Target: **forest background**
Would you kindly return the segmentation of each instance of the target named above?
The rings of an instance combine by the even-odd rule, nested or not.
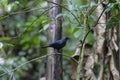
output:
[[[45,0],[0,0],[0,80],[41,80],[45,77],[47,73],[46,68],[47,58],[48,54],[47,49],[42,49],[41,46],[48,44],[48,40],[49,34],[48,36],[49,25],[52,21],[49,18],[50,14],[48,14],[49,10],[53,8],[47,5],[50,3],[61,7],[63,13],[59,13],[55,18],[56,20],[61,18],[62,24],[62,30],[61,33],[63,38],[67,36],[71,38],[66,45],[62,50],[62,61],[63,77],[62,75],[63,80],[77,80],[80,78],[84,79],[99,80],[120,80],[120,64],[119,41],[120,35],[119,31],[120,23],[120,0],[98,0],[100,1],[92,0],[63,0],[61,4],[54,3],[54,0],[47,1]],[[79,42],[82,41],[82,47]],[[55,0],[60,1],[62,0]]]

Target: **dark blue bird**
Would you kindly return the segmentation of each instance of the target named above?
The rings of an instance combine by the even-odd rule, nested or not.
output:
[[[59,49],[58,50],[63,48],[66,44],[66,43],[69,38],[70,37],[66,37],[60,40],[58,40],[52,43],[47,45],[48,46],[41,47],[44,48],[51,47],[55,49]]]

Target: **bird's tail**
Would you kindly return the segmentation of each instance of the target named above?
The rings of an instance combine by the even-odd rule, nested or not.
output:
[[[43,46],[40,48],[47,48],[49,46]]]

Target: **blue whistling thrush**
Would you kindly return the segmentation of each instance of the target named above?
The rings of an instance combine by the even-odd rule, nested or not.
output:
[[[58,40],[52,43],[47,45],[48,46],[43,46],[42,48],[52,47],[53,48],[58,50],[63,48],[66,44],[66,43],[69,38],[70,37],[66,37],[60,40]]]

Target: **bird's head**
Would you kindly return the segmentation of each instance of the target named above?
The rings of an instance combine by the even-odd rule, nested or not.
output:
[[[70,38],[69,37],[65,37],[65,40],[69,40]]]

